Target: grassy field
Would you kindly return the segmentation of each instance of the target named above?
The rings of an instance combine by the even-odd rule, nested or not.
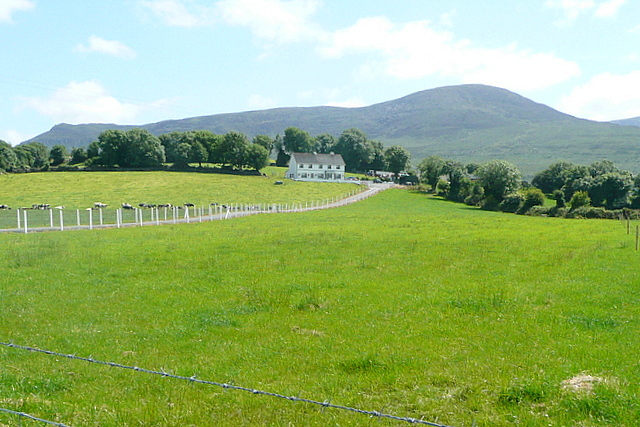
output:
[[[64,206],[64,225],[77,225],[77,210],[81,211],[81,224],[89,224],[89,214],[84,210],[93,206],[96,201],[109,205],[103,212],[105,223],[116,224],[116,209],[126,202],[136,206],[140,203],[161,204],[169,203],[175,206],[192,203],[207,210],[210,203],[233,205],[238,204],[293,204],[319,202],[333,198],[341,198],[358,187],[354,184],[297,182],[283,179],[284,168],[269,167],[264,170],[266,177],[200,173],[162,172],[67,172],[0,175],[0,203],[13,207],[10,211],[0,209],[0,229],[18,228],[15,208],[47,203],[52,207]],[[48,227],[53,218],[55,227],[59,226],[59,212],[54,210],[52,218],[49,211],[29,211],[29,227]],[[135,216],[132,211],[123,211],[123,221],[133,223]],[[145,220],[150,220],[150,212],[145,212]],[[98,213],[94,213],[94,223],[98,223]],[[275,185],[275,181],[282,181],[284,185]]]
[[[485,212],[402,190],[389,190],[364,202],[338,209],[305,213],[257,216],[222,222],[129,229],[0,236],[0,340],[31,346],[242,386],[459,426],[603,426],[634,426],[640,424],[639,383],[640,256],[622,224],[615,221],[589,221],[531,217]],[[174,380],[0,347],[0,406],[76,426],[193,425],[403,425],[356,414]],[[14,416],[0,414],[0,424],[19,425]]]

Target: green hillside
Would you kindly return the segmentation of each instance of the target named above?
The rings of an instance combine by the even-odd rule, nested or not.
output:
[[[504,159],[515,163],[525,175],[531,175],[545,168],[554,161],[563,160],[586,164],[607,158],[625,169],[640,173],[640,128],[590,121],[575,118],[506,90],[482,85],[460,85],[421,91],[402,98],[362,108],[315,107],[303,108],[285,108],[198,117],[160,122],[141,126],[156,135],[169,132],[206,129],[218,134],[236,130],[252,137],[260,133],[274,136],[290,126],[295,126],[314,134],[329,133],[337,136],[346,129],[353,127],[361,128],[370,139],[382,141],[387,146],[398,144],[409,148],[415,163],[425,157],[434,154],[464,162],[482,162],[494,159]],[[69,147],[86,146],[107,128],[127,129],[131,127],[101,124],[73,125],[62,124],[32,139],[48,145],[63,144]]]

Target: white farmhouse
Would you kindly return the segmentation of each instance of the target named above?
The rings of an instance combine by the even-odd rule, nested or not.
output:
[[[340,154],[292,153],[290,159],[289,168],[286,174],[287,178],[303,181],[343,181],[345,178],[345,162]]]

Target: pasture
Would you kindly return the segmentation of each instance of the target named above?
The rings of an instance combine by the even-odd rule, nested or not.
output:
[[[8,342],[225,383],[458,426],[603,426],[634,426],[640,424],[639,383],[640,256],[621,222],[528,217],[482,211],[403,190],[390,190],[368,200],[339,209],[291,214],[254,216],[222,222],[129,229],[0,235],[0,341]],[[0,347],[0,406],[75,426],[192,425],[398,425],[402,423],[245,393]],[[0,413],[0,424],[28,423]],[[103,196],[105,203],[118,196]]]

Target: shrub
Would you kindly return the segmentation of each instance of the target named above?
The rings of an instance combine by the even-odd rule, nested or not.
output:
[[[525,213],[535,206],[543,206],[546,198],[544,194],[540,189],[534,188],[530,188],[525,191],[524,200],[521,207],[519,213]]]
[[[575,218],[598,219],[602,219],[606,217],[605,209],[602,207],[582,206],[576,209],[573,209],[567,213],[566,218]]]
[[[575,210],[581,207],[590,205],[591,201],[590,197],[586,191],[578,191],[573,194],[570,203],[571,210]]]
[[[469,190],[469,195],[464,198],[464,203],[471,206],[479,206],[483,202],[484,196],[484,189],[479,183],[474,183]]]
[[[523,211],[524,214],[532,216],[550,216],[549,214],[551,210],[552,209],[547,207],[541,206],[533,206],[525,212]]]
[[[566,203],[564,193],[562,190],[554,190],[552,194],[551,198],[556,201],[556,205],[558,208],[562,208],[566,206]]]
[[[444,180],[439,180],[436,187],[436,193],[438,196],[445,197],[445,199],[448,195],[450,190],[450,183]]]
[[[490,195],[485,198],[482,201],[480,205],[481,209],[485,210],[494,211],[498,209],[499,203],[497,199],[494,196]]]
[[[524,196],[518,193],[512,193],[507,195],[506,195],[502,201],[498,206],[498,210],[503,212],[514,213],[519,211],[525,200]]]
[[[555,206],[550,208],[548,212],[548,216],[561,218],[566,217],[567,214],[569,210],[565,207],[561,207]]]

